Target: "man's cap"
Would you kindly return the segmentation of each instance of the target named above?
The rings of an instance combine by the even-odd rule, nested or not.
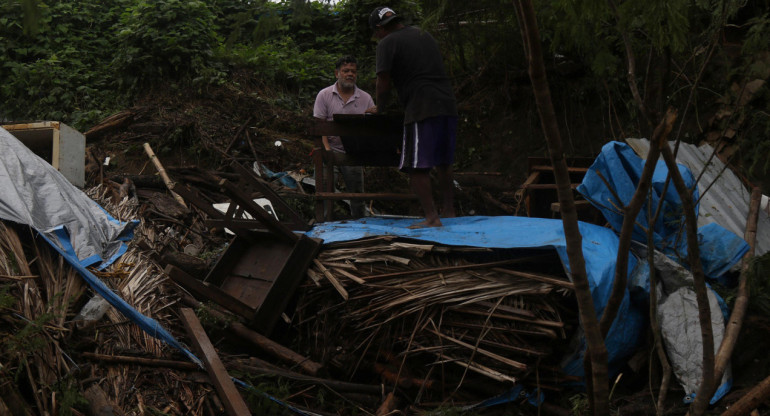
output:
[[[369,24],[372,30],[376,29],[377,26],[383,26],[395,19],[400,18],[395,12],[395,11],[388,7],[380,6],[373,10],[369,17]]]

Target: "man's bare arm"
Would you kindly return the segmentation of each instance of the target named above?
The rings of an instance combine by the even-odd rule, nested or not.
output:
[[[377,74],[376,89],[376,102],[377,112],[382,112],[386,110],[392,98],[392,84],[390,74],[389,72],[381,72]]]

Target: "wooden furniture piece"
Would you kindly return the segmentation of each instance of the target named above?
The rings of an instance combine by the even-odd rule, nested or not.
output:
[[[560,216],[560,205],[558,201],[557,187],[555,181],[554,170],[549,158],[539,157],[528,157],[528,177],[521,187],[524,191],[524,198],[527,217],[555,218]],[[568,171],[571,183],[571,187],[574,191],[581,182],[592,163],[595,159],[584,157],[567,158]],[[596,222],[601,216],[599,212],[578,194],[574,192],[575,204],[580,221]]]
[[[416,199],[416,195],[409,193],[334,193],[334,166],[398,166],[403,132],[403,116],[371,115],[351,115],[335,114],[333,121],[315,120],[307,134],[313,136],[316,145],[313,151],[316,186],[315,201],[316,199],[315,214],[317,222],[332,220],[332,201],[346,199],[373,200]],[[347,153],[339,153],[325,150],[321,140],[321,136],[339,136]]]
[[[58,170],[74,185],[82,188],[85,184],[85,146],[86,140],[84,135],[66,124],[56,121],[42,121],[31,123],[2,125],[2,127],[12,134],[37,155],[45,160]]]
[[[247,170],[236,164],[233,168],[240,173],[240,179],[235,183],[225,179],[219,179],[218,186],[231,200],[228,211],[224,214],[218,211],[193,187],[183,184],[174,184],[173,189],[189,202],[203,211],[210,217],[206,222],[209,226],[226,227],[232,230],[236,235],[214,266],[203,279],[190,276],[178,269],[168,268],[167,273],[173,280],[192,293],[196,298],[209,300],[242,317],[248,326],[262,334],[269,335],[279,318],[286,308],[312,260],[316,257],[321,245],[321,241],[293,231],[292,228],[304,231],[309,227],[268,186]],[[255,190],[260,190],[260,195],[269,199],[278,211],[289,217],[289,222],[280,222],[254,202]],[[252,218],[246,220],[240,215],[246,211]]]

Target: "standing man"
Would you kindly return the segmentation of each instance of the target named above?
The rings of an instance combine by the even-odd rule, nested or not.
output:
[[[399,168],[410,175],[410,181],[413,192],[417,195],[425,215],[425,220],[414,224],[409,228],[438,227],[442,225],[433,199],[430,178],[430,170],[435,167],[437,171],[440,189],[443,196],[442,205],[442,217],[455,217],[452,170],[457,127],[457,109],[452,87],[444,69],[442,58],[437,42],[430,34],[416,27],[402,25],[396,12],[387,7],[376,7],[369,17],[369,24],[379,41],[376,52],[376,65],[377,81],[376,92],[378,108],[384,110],[387,106],[394,86],[405,111],[402,154]]]
[[[357,72],[357,60],[352,56],[348,55],[340,58],[336,61],[335,76],[337,80],[334,84],[321,90],[317,95],[314,106],[314,117],[329,121],[333,120],[333,114],[364,114],[367,110],[372,111],[374,103],[370,95],[356,86]],[[363,169],[359,166],[338,166],[348,192],[363,193]],[[323,136],[322,139],[325,149],[336,152],[345,153],[340,137],[336,136]],[[365,209],[364,202],[360,200],[351,200],[351,213],[354,218],[359,218],[365,216]],[[316,171],[316,175],[322,173]]]

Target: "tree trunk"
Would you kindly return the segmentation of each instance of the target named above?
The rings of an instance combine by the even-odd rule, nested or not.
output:
[[[652,183],[652,179],[660,153],[658,146],[651,145],[648,154],[638,185],[628,205],[623,208],[624,217],[619,236],[618,252],[613,285],[611,295],[604,310],[600,323],[603,338],[607,336],[622,301],[626,289],[629,252],[631,245],[633,231],[636,223],[636,219],[646,199]],[[665,143],[676,119],[676,110],[670,109],[654,131],[651,143],[661,142]],[[623,200],[617,202],[623,205]]]
[[[703,415],[710,401],[710,395],[714,381],[714,344],[710,310],[705,279],[700,260],[697,231],[697,224],[691,190],[687,188],[677,167],[675,159],[668,143],[664,141],[650,144],[659,146],[670,175],[681,200],[684,213],[687,242],[688,260],[693,277],[693,284],[698,307],[703,347],[702,379],[695,400],[691,406],[689,413],[694,416]]]
[[[564,158],[562,143],[547,81],[540,43],[540,38],[533,6],[530,0],[514,1],[521,30],[524,47],[529,64],[529,71],[541,123],[547,143],[554,171],[563,223],[571,278],[575,286],[575,292],[578,303],[581,321],[588,345],[586,356],[591,360],[592,375],[586,374],[586,381],[592,380],[593,415],[609,415],[608,390],[607,352],[598,323],[585,268],[585,262],[582,252],[582,237],[579,230],[577,216],[566,162]]]

